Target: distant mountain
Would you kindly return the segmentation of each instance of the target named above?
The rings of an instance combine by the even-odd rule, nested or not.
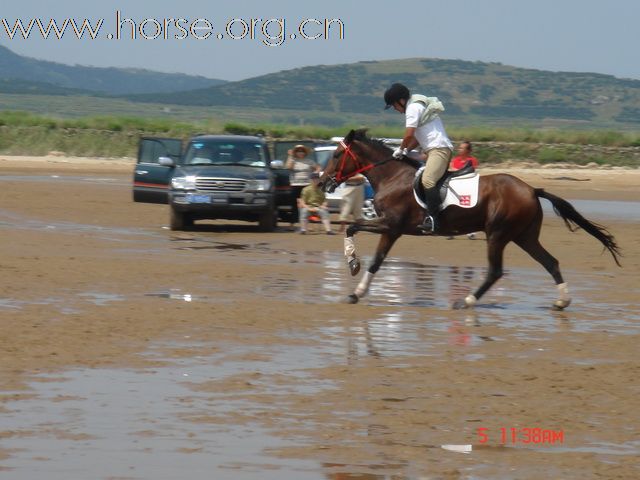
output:
[[[382,114],[384,90],[393,82],[402,81],[415,92],[438,97],[444,102],[447,116],[507,121],[556,119],[604,125],[619,122],[640,124],[640,80],[620,79],[612,76],[592,73],[553,72],[512,67],[500,64],[454,60],[416,58],[399,60],[367,62],[332,66],[313,66],[275,73],[241,81],[167,95],[131,95],[126,97],[134,101],[189,105],[230,106],[267,109],[288,109],[300,111],[323,111],[339,119],[340,114]]]
[[[222,80],[179,74],[169,74],[140,69],[106,68],[67,65],[20,56],[7,48],[0,46],[0,78],[48,84],[70,89],[79,89],[102,94],[115,95],[153,93],[164,93],[204,88],[227,83]]]
[[[0,93],[17,94],[44,95],[69,96],[70,95],[93,95],[94,93],[87,90],[63,87],[43,82],[38,82],[21,79],[20,80],[8,78],[0,78]]]

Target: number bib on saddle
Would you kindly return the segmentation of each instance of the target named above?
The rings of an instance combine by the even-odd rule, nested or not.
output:
[[[470,208],[476,206],[478,200],[479,182],[479,174],[476,172],[451,179],[448,186],[446,196],[441,207],[443,209],[450,205],[455,205],[464,208]]]

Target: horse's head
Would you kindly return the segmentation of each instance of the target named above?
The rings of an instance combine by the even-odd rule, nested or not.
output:
[[[332,193],[340,184],[359,173],[363,173],[375,166],[369,157],[366,146],[359,140],[365,138],[365,130],[351,130],[341,142],[331,158],[328,162],[321,176],[319,185],[325,192]]]

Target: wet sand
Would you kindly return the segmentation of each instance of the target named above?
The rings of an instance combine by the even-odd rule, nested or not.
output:
[[[142,391],[145,377],[185,364],[205,374],[177,379],[182,414],[150,420],[147,433],[129,432],[141,444],[168,437],[170,451],[185,462],[202,455],[214,470],[202,473],[183,468],[184,478],[345,478],[639,478],[640,430],[638,390],[640,226],[634,222],[598,220],[608,226],[623,250],[623,268],[618,268],[595,239],[582,232],[570,233],[555,215],[545,215],[542,242],[557,257],[574,296],[574,304],[565,312],[548,311],[556,291],[548,275],[515,246],[508,247],[504,262],[508,273],[473,312],[449,310],[450,302],[479,285],[486,257],[484,240],[404,238],[392,249],[388,267],[377,276],[371,296],[356,306],[340,303],[356,284],[342,264],[342,239],[317,233],[302,238],[285,227],[271,234],[257,233],[252,224],[213,222],[188,232],[169,232],[167,206],[133,204],[130,189],[132,163],[126,160],[28,159],[0,157],[2,179],[0,289],[0,410],[8,426],[0,427],[0,478],[29,478],[40,472],[64,479],[56,452],[41,453],[41,440],[64,440],[78,448],[109,435],[85,422],[68,425],[22,422],[28,411],[56,402],[71,405],[92,393],[65,395],[63,378],[71,372],[140,372]],[[540,169],[509,167],[509,172],[568,199],[639,201],[640,170]],[[250,448],[253,428],[270,437],[262,459],[230,462],[207,442],[238,425],[244,427],[235,452]],[[153,463],[164,451],[150,446],[146,464],[132,462],[129,478],[172,478]],[[374,251],[377,236],[361,233],[355,239],[359,251],[366,259]],[[442,444],[474,444],[471,455],[442,450]],[[527,428],[546,433],[546,440],[523,443]],[[54,383],[62,388],[54,397],[43,398],[39,386]],[[192,431],[193,437],[163,430],[162,423]],[[120,472],[86,472],[94,478],[124,477]],[[116,418],[122,413],[116,405],[102,414]],[[551,442],[551,432],[562,432],[562,441]]]

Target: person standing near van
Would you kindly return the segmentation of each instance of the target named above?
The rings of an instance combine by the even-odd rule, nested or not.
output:
[[[343,232],[350,216],[352,216],[354,222],[363,219],[362,209],[364,205],[365,195],[365,188],[366,178],[361,174],[357,174],[346,181],[342,189],[343,195],[341,199],[341,208],[339,217],[340,225],[339,232]]]
[[[298,200],[303,189],[305,187],[311,183],[310,178],[312,173],[319,172],[321,168],[310,156],[312,149],[300,143],[288,151],[288,157],[284,167],[290,170],[290,184],[292,188],[292,201],[291,205],[292,209],[291,223],[293,224],[299,216],[298,204]]]

